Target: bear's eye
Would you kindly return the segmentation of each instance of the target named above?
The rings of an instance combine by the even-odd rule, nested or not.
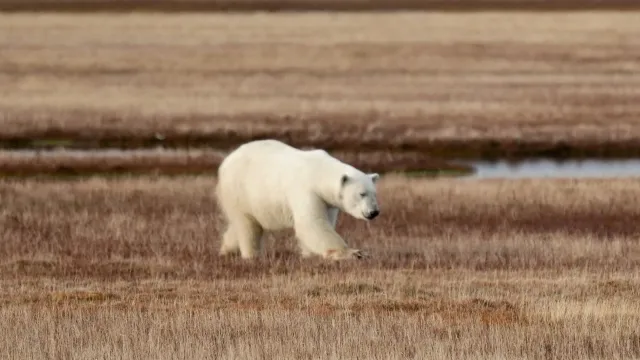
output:
[[[367,193],[364,192],[360,193],[361,198],[362,197],[365,197],[367,195],[365,194]]]

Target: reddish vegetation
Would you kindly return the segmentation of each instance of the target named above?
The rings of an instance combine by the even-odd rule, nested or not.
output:
[[[4,241],[0,246],[4,275],[86,276],[106,279],[117,277],[159,276],[177,278],[240,278],[257,276],[267,265],[271,274],[348,272],[363,269],[420,269],[457,267],[480,270],[497,269],[513,270],[600,267],[610,269],[628,269],[637,266],[636,259],[627,255],[640,250],[636,235],[640,228],[634,219],[640,215],[634,205],[640,193],[632,181],[532,181],[475,183],[451,180],[407,180],[388,178],[382,182],[380,192],[384,216],[369,224],[342,216],[338,228],[350,242],[370,250],[374,257],[360,262],[328,263],[318,260],[300,261],[290,232],[266,236],[266,259],[251,263],[216,256],[221,228],[212,191],[215,179],[205,177],[178,179],[151,178],[112,180],[91,180],[39,182],[35,180],[6,183],[0,189],[0,199],[6,208],[0,219]]]

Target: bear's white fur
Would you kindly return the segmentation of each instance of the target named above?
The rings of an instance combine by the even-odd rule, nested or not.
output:
[[[350,248],[335,230],[338,213],[343,211],[358,219],[371,220],[379,214],[375,184],[379,177],[377,173],[367,174],[331,156],[324,150],[301,150],[276,140],[259,140],[244,144],[229,154],[219,166],[216,193],[218,203],[227,222],[227,228],[222,237],[221,255],[240,252],[242,258],[249,259],[258,255],[262,248],[261,238],[265,230],[275,230],[293,228],[303,256],[317,255],[330,259],[359,258],[365,256],[361,250]]]

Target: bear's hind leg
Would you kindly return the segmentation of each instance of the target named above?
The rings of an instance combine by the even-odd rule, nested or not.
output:
[[[262,237],[264,230],[255,220],[245,217],[244,217],[235,224],[237,240],[241,256],[244,259],[250,259],[256,257],[262,250]]]
[[[222,242],[219,253],[220,255],[224,255],[238,253],[240,250],[240,248],[237,237],[232,226],[228,226],[228,227],[223,235]]]
[[[300,253],[303,258],[307,258],[312,256],[313,255],[313,251],[307,246],[306,246],[304,242],[299,239],[298,240],[298,241],[300,249]]]

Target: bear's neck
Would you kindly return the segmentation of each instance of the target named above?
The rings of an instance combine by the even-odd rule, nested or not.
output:
[[[308,183],[312,185],[313,189],[323,200],[328,206],[342,209],[342,199],[340,198],[341,188],[341,184],[340,180],[343,174],[352,177],[362,175],[361,171],[333,157],[325,155],[314,158],[316,162],[309,170],[306,174]],[[322,179],[322,181],[317,180]]]
[[[327,205],[335,208],[342,209],[341,188],[340,178],[344,175],[347,175],[351,177],[355,177],[360,174],[355,168],[335,160],[330,163],[334,166],[330,171],[330,173],[335,175],[332,176],[333,182],[324,183],[320,184],[315,190],[323,199]],[[317,174],[318,178],[322,178],[321,174]]]
[[[336,193],[335,187],[331,189],[325,189],[322,194],[322,196],[324,200],[329,206],[337,208],[341,208],[341,201],[340,197],[339,190]]]

